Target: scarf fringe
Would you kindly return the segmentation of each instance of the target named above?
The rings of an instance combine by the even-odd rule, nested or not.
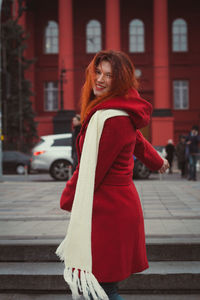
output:
[[[83,297],[87,300],[109,300],[109,299],[105,292],[98,282],[94,275],[92,273],[81,270],[68,267],[65,267],[64,274],[64,278],[65,280],[68,284],[70,288],[72,293],[72,298],[75,300],[79,300],[83,293]]]
[[[64,272],[64,278],[65,280],[68,284],[72,293],[72,298],[75,300],[81,299],[80,298],[83,293],[84,298],[87,300],[91,300],[91,296],[93,300],[109,300],[108,297],[103,289],[93,274],[90,272],[85,271],[74,268],[68,267],[66,265]],[[59,246],[56,251],[57,256],[61,259],[60,260],[65,262],[66,258],[64,256],[65,242],[66,240],[64,239]]]
[[[60,244],[56,250],[56,255],[59,257],[61,261],[65,262],[66,260],[65,253],[64,249],[65,249],[66,238],[64,238],[62,242]]]

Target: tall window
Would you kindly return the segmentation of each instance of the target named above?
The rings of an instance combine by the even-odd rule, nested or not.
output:
[[[47,111],[54,111],[58,110],[58,83],[53,81],[48,81],[50,82],[45,82],[44,87],[44,110]]]
[[[131,21],[129,25],[129,51],[133,53],[138,52],[144,52],[145,50],[145,45],[144,41],[145,35],[144,28],[144,24],[141,20],[137,19],[135,19]]]
[[[57,54],[58,52],[58,24],[54,21],[49,21],[45,29],[45,53],[48,54]]]
[[[101,50],[102,49],[101,40],[101,25],[99,21],[95,20],[90,20],[92,21],[89,21],[86,27],[86,52],[89,53],[95,53]]]
[[[180,18],[175,20],[174,20],[172,24],[172,48],[173,52],[186,52],[188,49],[188,40],[187,25],[186,21]]]
[[[174,104],[174,109],[182,109],[182,110],[190,108],[189,107],[189,82],[186,80],[174,80],[173,82],[173,86]]]

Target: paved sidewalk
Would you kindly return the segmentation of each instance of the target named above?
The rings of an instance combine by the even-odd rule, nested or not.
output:
[[[11,181],[5,181],[0,184],[0,240],[4,240],[17,239],[21,240],[28,239],[62,239],[65,234],[69,220],[70,214],[59,209],[59,199],[66,182],[47,181],[42,182],[30,181],[28,180],[23,182]],[[175,174],[169,175],[165,175],[160,178],[158,174],[150,176],[150,179],[143,181],[135,181],[136,186],[140,195],[144,212],[146,233],[147,239],[166,238],[170,238],[171,241],[181,239],[200,240],[200,181],[195,182],[179,179],[179,175]]]

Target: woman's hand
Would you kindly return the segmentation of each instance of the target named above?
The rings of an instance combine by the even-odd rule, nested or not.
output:
[[[163,164],[159,171],[160,174],[161,172],[161,174],[165,172],[169,167],[169,163],[168,160],[164,159],[163,160]]]

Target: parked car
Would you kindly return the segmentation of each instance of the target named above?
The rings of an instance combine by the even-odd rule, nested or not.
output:
[[[32,149],[31,170],[41,172],[48,172],[54,179],[59,180],[68,180],[71,175],[71,169],[73,161],[71,155],[72,148],[71,143],[72,133],[67,133],[65,134],[60,134],[44,136],[41,137],[37,145]]]
[[[17,151],[3,151],[3,159],[2,163],[3,167],[3,173],[6,174],[11,173],[9,174],[16,173],[21,175],[24,174],[26,171],[26,167],[28,173],[30,169],[30,160],[31,156],[27,154]]]
[[[71,177],[71,173],[73,160],[71,156],[72,146],[71,148],[71,143],[72,133],[67,133],[65,134],[60,134],[44,136],[41,137],[37,145],[32,149],[31,168],[32,171],[43,172],[48,172],[54,179],[59,180],[67,180]],[[135,162],[134,165],[133,178],[142,179],[146,179],[150,176],[151,172],[141,161],[134,157]]]
[[[151,173],[150,169],[144,165],[141,161],[134,156],[134,163],[133,178],[136,179],[145,179],[149,178],[149,177]]]
[[[152,172],[149,168],[144,165],[141,161],[134,156],[134,163],[133,178],[136,179],[148,179],[150,175]],[[165,153],[164,150],[159,149],[159,151],[156,147],[156,150],[160,156],[164,158],[165,157]]]

